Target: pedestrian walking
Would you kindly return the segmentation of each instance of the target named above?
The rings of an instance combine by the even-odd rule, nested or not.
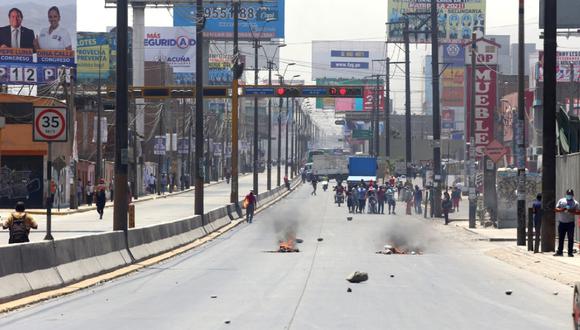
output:
[[[578,202],[574,198],[574,193],[572,189],[568,189],[564,198],[560,199],[557,203],[555,211],[557,213],[558,229],[558,248],[554,256],[563,256],[563,248],[565,236],[567,235],[568,243],[568,256],[573,257],[574,230],[575,228],[575,216],[580,214],[580,210]]]
[[[30,229],[37,229],[38,225],[37,224],[32,217],[25,212],[25,206],[24,202],[16,202],[15,208],[15,212],[11,213],[6,221],[2,225],[3,229],[9,229],[9,244],[29,242],[29,235]]]
[[[112,203],[114,200],[114,179],[112,179],[109,184],[110,200]]]
[[[442,213],[443,211],[445,221],[445,225],[448,225],[449,221],[449,213],[452,207],[452,204],[450,195],[447,191],[446,193],[445,191],[441,206],[442,208]]]
[[[106,202],[106,188],[104,179],[100,179],[99,184],[97,187],[95,195],[96,197],[96,205],[97,211],[99,215],[99,219],[102,219]]]
[[[353,189],[347,191],[347,206],[349,210],[349,213],[355,213],[357,208],[357,200],[356,196],[357,192],[356,192],[355,188],[351,188]]]
[[[92,206],[94,190],[94,187],[90,180],[88,182],[85,188],[86,191],[85,192],[88,206]]]
[[[543,213],[542,208],[542,197],[541,193],[539,193],[534,201],[532,205],[533,218],[533,222],[534,226],[535,236],[534,253],[538,253],[539,251],[540,236],[541,226],[541,222]]]
[[[166,174],[162,174],[161,180],[160,183],[161,186],[160,187],[161,194],[163,194],[164,196],[167,186],[167,178]]]
[[[244,200],[243,205],[246,210],[246,220],[249,224],[253,222],[254,213],[257,201],[253,190],[249,190],[251,191],[245,196]]]
[[[452,203],[452,210],[453,208],[454,212],[458,212],[459,210],[459,205],[461,198],[461,190],[457,187],[453,187],[451,195]]]
[[[77,198],[77,202],[78,206],[82,205],[83,203],[83,188],[82,181],[79,177],[77,184],[76,190]]]
[[[311,183],[313,187],[313,192],[312,190],[311,195],[316,195],[317,185],[318,181],[317,183],[317,177],[313,175],[311,181]]]
[[[289,180],[287,176],[284,176],[284,183],[288,191],[289,189],[290,191],[290,184]]]

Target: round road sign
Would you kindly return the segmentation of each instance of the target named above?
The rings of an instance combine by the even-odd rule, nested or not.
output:
[[[66,128],[67,124],[66,108],[46,107],[35,107],[34,112],[34,127],[33,139],[34,141],[55,142],[63,142],[67,140]]]

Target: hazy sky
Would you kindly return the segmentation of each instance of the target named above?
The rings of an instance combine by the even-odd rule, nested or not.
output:
[[[386,41],[385,24],[387,17],[387,0],[286,0],[285,42],[288,46],[281,49],[281,62],[297,62],[289,74],[299,74],[308,81],[310,77],[311,57],[311,40],[361,40]],[[517,43],[518,0],[487,0],[486,27],[486,34],[510,34],[512,43]],[[115,9],[104,9],[104,0],[78,0],[78,31],[105,31],[106,27],[115,25]],[[542,49],[538,28],[539,12],[539,0],[525,0],[526,4],[525,22],[526,26],[526,42],[535,42]],[[419,78],[423,75],[424,55],[430,53],[430,45],[411,45],[412,61],[413,90],[422,89],[423,84]],[[172,26],[171,12],[166,9],[147,9],[146,14],[146,26]],[[401,70],[396,73],[392,87],[395,99],[395,110],[400,110],[404,106],[403,99],[404,84]],[[580,48],[578,37],[568,40],[561,38],[558,45],[565,49],[571,49],[575,45]],[[398,55],[403,60],[403,53],[396,50],[396,46],[389,45],[389,56],[396,60]],[[422,95],[418,93],[413,95],[413,110],[419,108]],[[129,24],[132,20],[130,13]]]

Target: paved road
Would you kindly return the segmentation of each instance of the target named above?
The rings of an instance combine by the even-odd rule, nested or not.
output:
[[[193,215],[194,209],[194,190],[186,193],[174,195],[170,197],[136,203],[136,227],[140,227],[175,220]],[[103,220],[99,220],[98,213],[94,211],[52,217],[52,231],[54,239],[84,235],[113,230],[113,208],[106,208]],[[204,208],[206,212],[228,204],[230,199],[230,185],[224,182],[205,187],[204,194]],[[46,215],[33,215],[39,225],[39,229],[31,231],[30,241],[38,241],[43,240],[46,234]],[[239,178],[239,193],[242,199],[253,186],[253,175],[244,175]],[[259,192],[264,192],[266,188],[266,174],[262,173],[259,177]],[[6,245],[9,237],[8,230],[0,230],[0,245]],[[276,187],[276,178],[277,172],[274,167],[272,174],[273,182],[272,187]],[[2,218],[6,219],[7,214],[2,214]]]
[[[482,254],[494,244],[476,241],[461,229],[407,216],[355,215],[353,222],[346,221],[345,207],[338,208],[332,204],[330,191],[311,198],[309,186],[302,186],[285,200],[257,215],[254,224],[241,226],[202,247],[156,266],[102,285],[0,317],[0,329],[323,329],[565,329],[571,326],[570,314],[571,288],[518,269]],[[422,246],[426,254],[418,256],[381,255],[374,253],[393,240],[413,246]],[[303,241],[300,253],[289,254],[264,253],[277,248],[277,239],[294,230]],[[371,279],[361,284],[350,284],[344,278],[354,270],[367,271]],[[510,297],[504,293],[507,289],[514,291]]]

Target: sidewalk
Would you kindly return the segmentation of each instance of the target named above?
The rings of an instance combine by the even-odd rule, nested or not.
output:
[[[506,228],[500,229],[480,226],[479,222],[476,222],[476,228],[469,228],[468,214],[469,206],[468,200],[464,199],[460,204],[459,212],[449,214],[450,222],[449,226],[454,226],[459,229],[474,235],[479,241],[486,242],[490,242],[486,246],[484,254],[509,264],[513,266],[545,277],[573,287],[575,282],[580,281],[580,254],[573,258],[567,257],[553,257],[554,252],[536,253],[527,250],[527,246],[518,246],[514,243],[517,241],[517,228]],[[439,223],[443,226],[443,220]],[[575,250],[579,246],[575,244]]]
[[[148,194],[138,197],[138,199],[133,198],[131,203],[136,204],[142,202],[165,198],[178,195],[185,193],[194,191],[194,186],[183,190],[177,190],[171,193],[157,194]],[[95,202],[90,206],[85,204],[78,207],[77,209],[63,208],[59,211],[57,207],[53,207],[51,211],[51,215],[67,215],[87,212],[96,210],[96,204]],[[46,215],[46,209],[27,209],[26,212],[32,215]],[[204,187],[210,187],[226,181],[223,180],[220,180],[204,184]],[[12,212],[14,209],[0,209],[0,214],[4,214]],[[109,208],[114,207],[114,203],[108,200],[104,208]],[[245,174],[238,176],[241,178],[251,175],[251,173]]]

